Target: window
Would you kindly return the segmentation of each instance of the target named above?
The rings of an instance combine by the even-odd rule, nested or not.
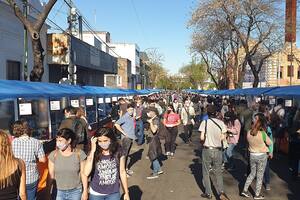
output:
[[[297,77],[299,80],[300,78],[300,66],[298,66]]]
[[[280,66],[280,71],[278,72],[279,74],[279,79],[282,79],[283,77],[283,66]]]
[[[21,66],[20,62],[14,61],[7,61],[7,70],[6,68],[7,74],[6,72],[7,76],[7,80],[21,80],[20,73],[21,75],[20,68],[20,64]]]
[[[293,77],[294,75],[294,69],[293,65],[289,65],[288,67],[288,71],[287,76],[289,77]]]

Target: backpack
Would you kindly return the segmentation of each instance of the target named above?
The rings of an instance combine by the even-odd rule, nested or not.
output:
[[[278,128],[279,128],[282,123],[282,120],[278,114],[278,112],[282,109],[284,108],[280,108],[276,111],[275,111],[274,107],[270,115],[270,127],[274,130]]]
[[[86,134],[87,134],[85,130],[86,130],[83,124],[79,118],[75,118],[72,123],[71,130],[72,130],[76,133],[77,141],[78,144],[81,143],[85,142],[86,138]]]

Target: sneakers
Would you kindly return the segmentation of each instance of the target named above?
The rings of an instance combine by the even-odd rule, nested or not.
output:
[[[170,157],[174,157],[174,153],[171,152],[170,155]]]
[[[241,196],[248,198],[250,197],[250,194],[248,192],[244,191],[241,193]]]
[[[146,178],[149,180],[150,180],[154,179],[159,178],[158,173],[152,173],[151,175]]]
[[[160,175],[164,173],[165,172],[161,170],[156,173],[159,175]]]
[[[134,172],[132,170],[128,169],[126,171],[128,175],[131,175],[129,176],[133,175]]]
[[[259,196],[254,196],[254,199],[256,200],[260,200],[264,199],[264,196],[262,195],[257,195]]]
[[[208,199],[212,199],[212,195],[210,194],[206,194],[204,193],[200,195],[202,196],[200,197]]]
[[[225,193],[223,192],[222,192],[219,197],[220,200],[229,200],[229,199]]]
[[[271,190],[270,185],[271,184],[266,184],[265,187],[266,190],[269,191]]]

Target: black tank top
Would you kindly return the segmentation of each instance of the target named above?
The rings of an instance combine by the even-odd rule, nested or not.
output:
[[[10,175],[12,182],[12,184],[4,188],[0,189],[0,200],[17,200],[18,198],[20,182],[21,174],[20,165],[18,161],[18,166],[14,173]]]

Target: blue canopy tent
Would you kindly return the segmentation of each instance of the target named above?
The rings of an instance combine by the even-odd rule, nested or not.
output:
[[[33,82],[16,81],[0,80],[0,99],[4,99],[27,98],[39,98],[43,97],[46,98],[53,97],[76,96],[85,95],[89,92],[80,87],[81,86],[63,85],[55,84],[51,83]]]
[[[59,84],[39,82],[29,82],[9,80],[0,80],[0,100],[12,100],[18,98],[51,98],[71,96],[85,96],[90,95],[88,96],[99,95],[131,95],[138,94],[138,92],[134,90],[106,88],[102,87],[90,86],[86,86],[82,87],[80,86]]]
[[[242,89],[239,91],[238,92],[240,96],[259,96],[263,95],[268,92],[273,90],[278,87],[265,87],[263,88],[250,88]]]
[[[278,87],[265,93],[265,95],[269,96],[286,97],[300,97],[300,86],[288,86],[284,87]]]

